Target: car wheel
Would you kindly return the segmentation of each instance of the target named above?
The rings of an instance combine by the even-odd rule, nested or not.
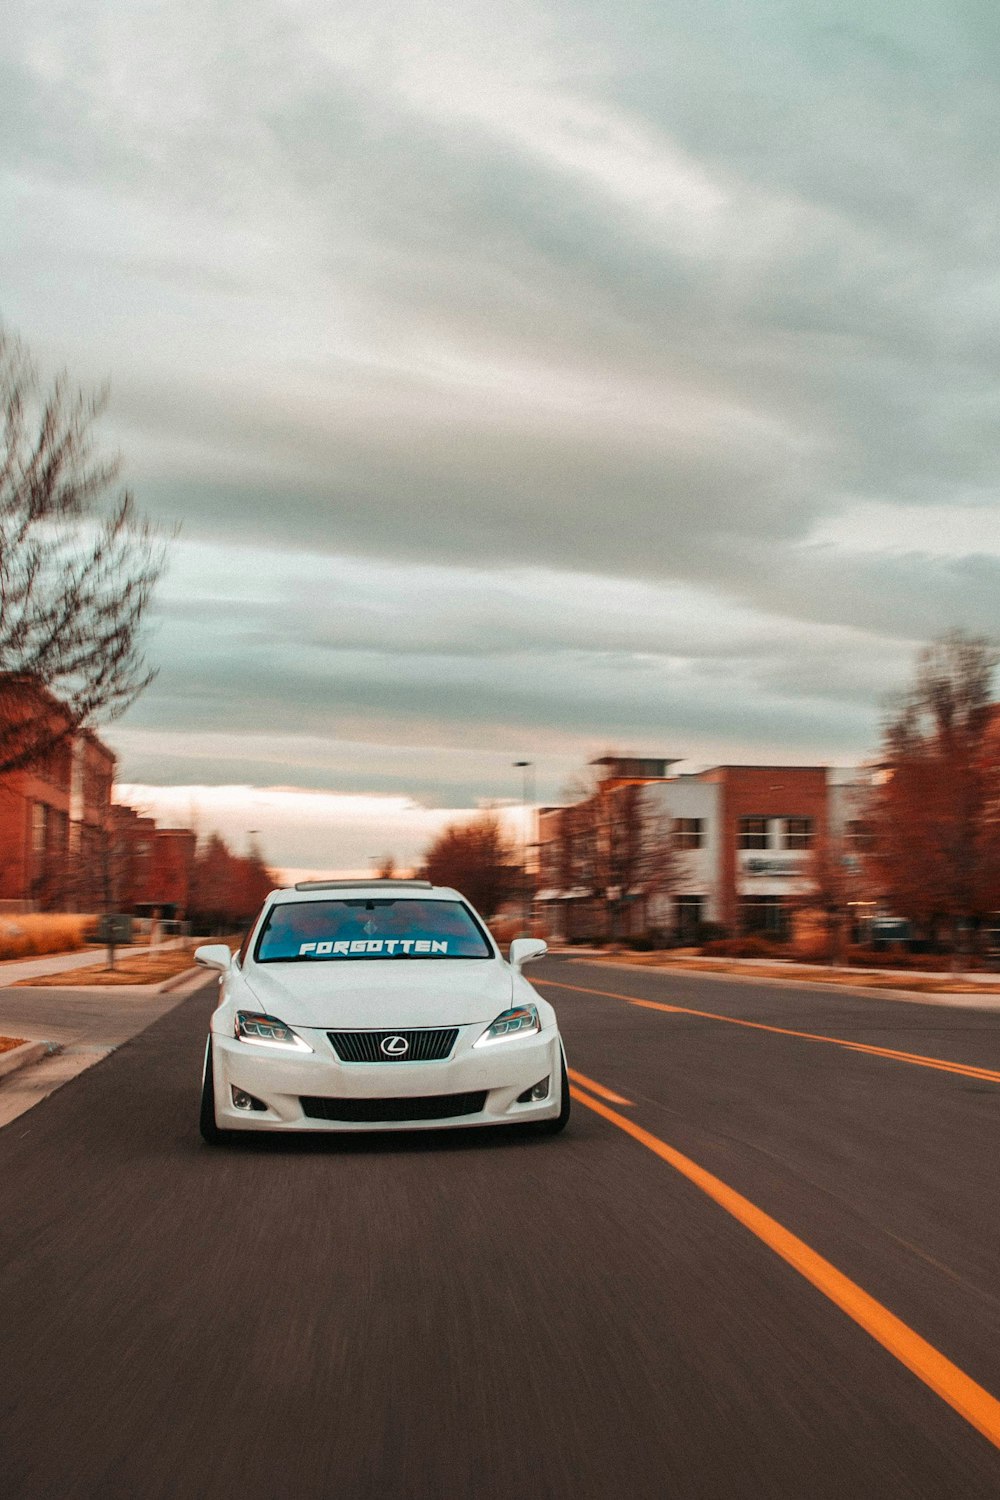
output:
[[[565,1061],[563,1057],[561,1065],[561,1107],[558,1115],[550,1119],[534,1123],[536,1133],[544,1135],[555,1135],[564,1130],[569,1121],[571,1109],[571,1098]]]
[[[210,1037],[206,1049],[205,1063],[200,1112],[200,1133],[206,1142],[214,1145],[219,1144],[228,1139],[230,1133],[219,1128],[216,1122],[212,1046]]]

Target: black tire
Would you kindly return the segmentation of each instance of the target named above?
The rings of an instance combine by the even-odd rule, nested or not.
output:
[[[210,1037],[206,1049],[205,1065],[200,1112],[200,1132],[205,1142],[212,1145],[221,1144],[229,1138],[229,1132],[220,1129],[216,1123],[212,1045]]]
[[[563,1056],[561,1064],[561,1107],[558,1115],[550,1119],[534,1123],[533,1129],[540,1135],[556,1135],[565,1129],[569,1121],[571,1110],[571,1098],[565,1060]]]

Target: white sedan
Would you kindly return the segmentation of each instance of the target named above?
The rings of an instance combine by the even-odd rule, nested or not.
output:
[[[237,955],[223,945],[205,945],[195,952],[197,962],[221,972],[221,993],[206,1046],[201,1109],[201,1135],[214,1144],[235,1131],[371,1131],[524,1123],[548,1134],[563,1130],[571,1111],[565,1059],[554,1010],[524,979],[520,966],[547,951],[541,939],[516,938],[505,961],[482,919],[457,891],[420,881],[377,880],[368,882],[307,882],[271,893]]]

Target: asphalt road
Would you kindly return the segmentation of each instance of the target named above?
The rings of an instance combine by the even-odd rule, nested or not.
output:
[[[1000,1451],[950,1404],[954,1374],[931,1386],[647,1143],[665,1142],[771,1216],[986,1391],[1000,1396],[997,1139],[1000,1082],[836,1045],[838,1040],[1000,1071],[1000,1026],[991,1014],[549,960],[530,971],[559,1009],[572,1068],[630,1102],[607,1107],[649,1134],[645,1143],[578,1100],[567,1134],[547,1141],[495,1131],[342,1139],[263,1139],[214,1150],[202,1145],[195,1128],[201,1054],[213,983],[0,1133],[0,1487],[10,1500],[95,1496],[105,1500],[325,1500],[329,1497],[670,1497],[988,1497],[1000,1495]],[[614,992],[778,1028],[640,1007],[592,991]]]
[[[52,1092],[98,1061],[180,1003],[190,986],[182,977],[180,989],[173,983],[168,991],[150,993],[149,987],[114,986],[44,987],[0,987],[0,1035],[41,1042],[59,1050],[40,1063],[4,1079],[0,1091],[0,1131]],[[60,972],[58,958],[50,972]]]

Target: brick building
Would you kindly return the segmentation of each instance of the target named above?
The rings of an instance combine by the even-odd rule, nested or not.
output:
[[[115,905],[116,872],[114,859],[112,794],[116,764],[114,753],[91,730],[79,730],[71,740],[72,777],[71,786],[69,850],[66,894],[72,907],[82,911],[102,910]]]
[[[2,705],[5,727],[17,728],[18,718],[64,737],[19,769],[0,774],[0,910],[70,910],[94,912],[112,909],[165,917],[184,917],[189,903],[196,834],[186,828],[157,828],[153,819],[112,801],[116,761],[113,751],[90,729],[70,730],[68,715],[56,699],[32,682],[8,677],[3,682]]]
[[[0,902],[9,909],[59,907],[66,902],[69,877],[70,824],[73,777],[73,752],[71,739],[62,739],[22,768],[0,775]],[[3,697],[5,713],[40,723],[45,733],[58,734],[66,730],[69,718],[55,699],[31,683],[7,681]]]
[[[112,808],[113,823],[112,850],[114,903],[117,909],[142,916],[172,919],[185,917],[190,904],[192,876],[197,839],[195,831],[184,828],[158,828],[154,820],[125,805],[115,804]]]
[[[852,835],[862,828],[867,775],[816,766],[717,766],[692,774],[669,775],[673,762],[621,757],[601,759],[597,794],[613,800],[618,788],[629,783],[643,785],[645,814],[667,831],[675,867],[665,889],[649,894],[639,888],[621,893],[628,918],[621,935],[637,935],[649,929],[692,937],[708,924],[732,934],[758,932],[783,937],[789,933],[792,913],[812,891],[814,853],[835,836],[849,864]],[[546,808],[537,814],[538,909],[553,936],[571,940],[601,936],[599,904],[566,855],[565,827],[572,808]]]
[[[183,918],[188,910],[197,837],[194,831],[186,828],[157,828],[155,832],[150,883],[142,893],[134,908],[140,915],[158,915],[165,918]]]
[[[154,861],[156,834],[156,820],[142,815],[131,807],[115,803],[112,807],[113,827],[112,839],[115,876],[116,904],[123,911],[136,912],[149,901],[155,889],[154,872]]]
[[[799,898],[808,891],[809,852],[827,836],[829,795],[827,767],[777,767],[740,765],[715,767],[700,774],[699,782],[719,789],[713,812],[717,835],[717,858],[713,875],[715,920],[729,931],[783,933],[786,929],[791,898]]]

